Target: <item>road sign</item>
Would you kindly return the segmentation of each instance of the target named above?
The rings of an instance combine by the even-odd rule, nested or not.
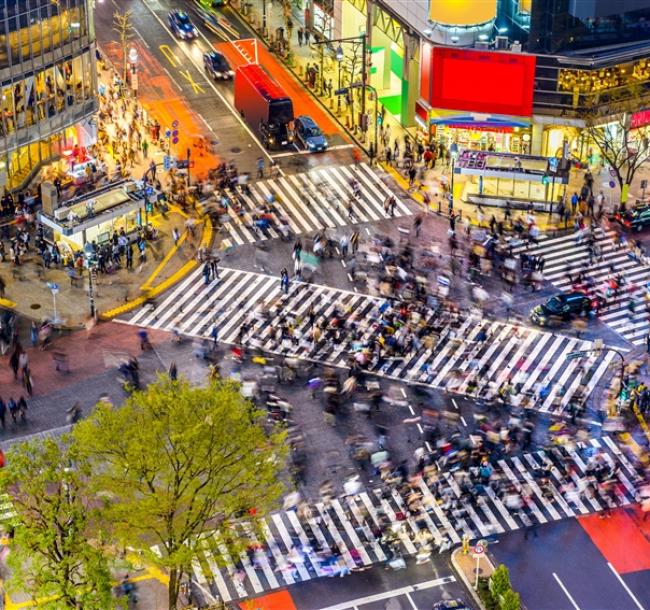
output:
[[[57,294],[59,291],[59,286],[57,283],[53,282],[47,282],[48,289],[49,288],[52,292],[53,294]]]
[[[179,140],[178,141],[178,137],[173,137],[172,140],[172,144],[177,144]]]
[[[166,129],[165,133],[165,137],[168,138],[170,138],[172,133],[170,129]]]
[[[615,188],[616,185],[614,181],[612,179],[609,183],[609,187],[611,188]]]
[[[485,548],[482,544],[478,543],[474,546],[473,551],[473,553],[476,555],[480,555],[484,553],[485,552]]]
[[[174,129],[172,132],[172,137],[178,137],[179,133],[178,129]]]
[[[173,129],[177,129],[179,126],[179,122],[178,120],[174,120],[172,123],[172,127]]]
[[[165,171],[169,171],[171,164],[170,156],[169,155],[165,155],[163,159],[163,166]]]

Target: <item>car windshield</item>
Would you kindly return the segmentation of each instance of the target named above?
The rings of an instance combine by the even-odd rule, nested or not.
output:
[[[322,134],[321,130],[317,127],[307,127],[304,129],[304,133],[306,137],[318,137],[322,135]]]
[[[229,69],[229,67],[222,56],[213,56],[212,59],[213,66],[218,69],[222,70]]]
[[[561,299],[560,298],[556,296],[557,297],[553,297],[546,302],[545,307],[550,310],[554,311],[558,311],[563,307],[563,303]]]
[[[179,13],[176,15],[178,23],[182,25],[187,25],[190,23],[189,18],[186,13]]]

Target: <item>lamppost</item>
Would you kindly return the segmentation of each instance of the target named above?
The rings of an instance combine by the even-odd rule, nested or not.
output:
[[[338,85],[337,89],[340,90],[341,88],[341,74],[342,62],[344,58],[344,52],[342,47],[340,43],[336,50],[336,59],[338,63]],[[339,93],[337,96],[337,115],[340,115],[341,107],[341,97]]]
[[[458,150],[452,150],[450,154],[451,158],[451,176],[450,187],[451,191],[449,197],[449,214],[453,213],[454,205],[454,183],[455,165],[458,155]]]
[[[267,21],[267,5],[266,0],[262,0],[262,37],[266,39]]]

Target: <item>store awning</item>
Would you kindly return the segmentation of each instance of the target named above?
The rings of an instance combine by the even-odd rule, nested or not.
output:
[[[466,129],[489,130],[497,130],[509,131],[514,127],[525,128],[530,126],[530,121],[522,117],[513,117],[490,115],[484,115],[468,114],[460,115],[456,114],[448,116],[432,116],[429,120],[430,124],[435,125],[443,125],[456,128]]]

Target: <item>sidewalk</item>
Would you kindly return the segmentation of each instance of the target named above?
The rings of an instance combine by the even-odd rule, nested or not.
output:
[[[105,164],[107,176],[114,176],[118,160],[127,174],[138,180],[148,171],[152,160],[159,166],[156,176],[165,192],[172,187],[172,173],[165,172],[161,166],[166,146],[164,139],[158,144],[151,136],[151,126],[156,121],[161,125],[170,118],[165,114],[159,115],[159,111],[168,105],[163,96],[171,85],[155,74],[155,66],[150,64],[151,57],[142,50],[143,60],[140,95],[137,100],[130,94],[123,103],[114,91],[115,71],[108,62],[104,69],[98,69],[101,95],[98,119],[98,139],[95,155],[99,165]],[[121,268],[111,273],[97,273],[93,294],[96,310],[109,318],[137,305],[141,303],[145,292],[150,297],[158,294],[180,279],[197,265],[195,255],[199,247],[209,248],[213,239],[210,223],[203,228],[197,225],[193,235],[187,229],[190,216],[177,207],[171,206],[167,215],[151,214],[147,219],[159,236],[155,240],[147,242],[147,258],[139,265],[138,252],[134,253],[134,269]],[[73,285],[64,266],[45,268],[38,252],[32,247],[16,268],[9,260],[0,264],[0,276],[6,285],[5,298],[0,300],[0,306],[13,310],[29,319],[40,320],[54,317],[53,297],[46,283],[56,283],[59,287],[56,302],[57,315],[66,327],[81,327],[90,314],[90,301],[87,273]],[[191,176],[201,178],[219,162],[219,158],[203,146],[204,142],[197,140],[189,126],[187,135],[179,137],[179,145],[192,147],[195,164]],[[134,125],[131,138],[142,140],[143,146],[130,150],[124,144],[124,135]],[[63,194],[63,200],[75,197],[73,189],[68,187]],[[176,245],[171,234],[176,227],[182,234]],[[175,99],[174,105],[187,105],[186,101]],[[108,56],[117,61],[120,57],[112,52]],[[172,112],[181,112],[175,106]]]

